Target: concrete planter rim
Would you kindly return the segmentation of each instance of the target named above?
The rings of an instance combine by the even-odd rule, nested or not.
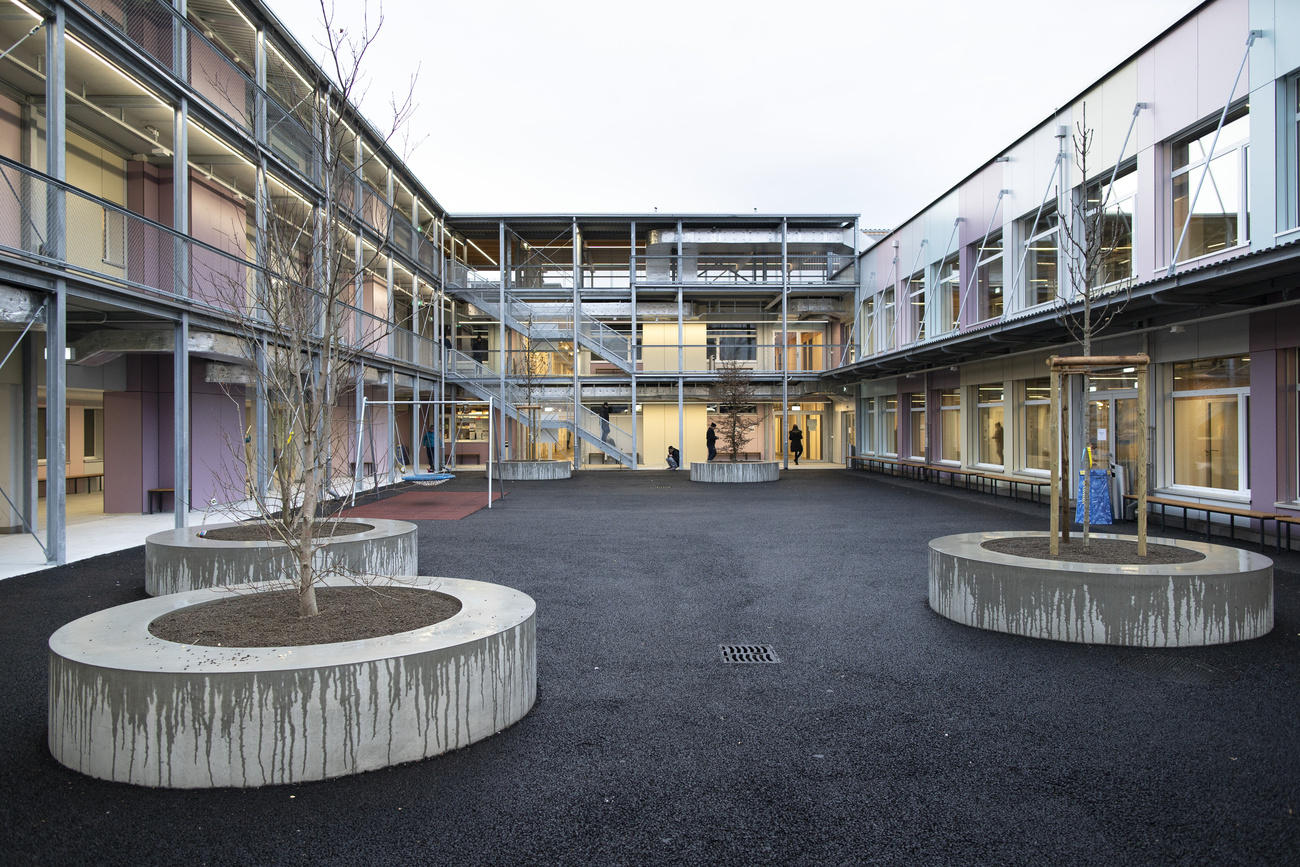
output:
[[[1010,566],[1028,567],[1066,573],[1076,573],[1081,577],[1094,578],[1107,575],[1175,577],[1181,575],[1230,574],[1267,568],[1272,565],[1271,559],[1259,553],[1212,543],[1148,536],[1148,543],[1193,550],[1204,555],[1203,559],[1182,563],[1136,564],[1104,564],[1030,557],[995,551],[983,546],[983,542],[1001,538],[1048,537],[1051,531],[1023,531],[1009,530],[953,534],[929,540],[929,547],[938,552]],[[1092,539],[1136,540],[1136,535],[1101,533],[1091,533]]]
[[[276,546],[287,547],[284,542],[277,540],[231,540],[211,539],[199,534],[204,531],[243,525],[250,522],[223,522],[161,531],[149,535],[146,539],[147,544],[175,547],[195,547],[205,549],[225,548],[242,549]],[[336,519],[321,519],[330,521],[364,523],[372,526],[371,530],[330,536],[327,545],[337,542],[364,542],[412,532],[418,529],[414,524],[402,520],[371,518],[340,518]]]
[[[439,623],[395,634],[335,643],[282,647],[221,647],[182,644],[161,639],[149,632],[148,625],[157,618],[174,611],[227,598],[232,592],[265,590],[279,585],[267,582],[195,590],[143,599],[89,614],[60,627],[49,637],[49,650],[64,658],[98,667],[146,673],[199,675],[235,672],[246,674],[308,669],[384,660],[455,647],[523,623],[535,615],[536,601],[520,591],[500,585],[466,579],[422,576],[402,579],[379,577],[372,584],[434,590],[456,597],[463,604],[460,612]],[[323,586],[349,586],[351,582],[321,582]]]

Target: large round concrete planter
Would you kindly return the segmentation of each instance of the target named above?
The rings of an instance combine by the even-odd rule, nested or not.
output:
[[[778,481],[780,462],[692,462],[690,469],[690,481],[712,483],[753,483]]]
[[[554,480],[571,478],[572,464],[567,461],[546,461],[502,461],[494,466],[494,477],[504,480]]]
[[[150,635],[147,624],[173,610],[229,597],[229,590],[209,589],[148,599],[98,612],[61,627],[49,640],[49,748],[56,761],[98,779],[169,788],[251,787],[315,780],[372,770],[440,754],[488,737],[524,717],[536,698],[535,603],[528,595],[499,585],[448,578],[411,578],[387,583],[422,586],[457,597],[464,607],[452,618],[426,628],[378,638],[332,644],[276,648],[230,648],[182,645]]]
[[[203,537],[198,533],[235,524],[227,523],[163,531],[146,538],[145,592],[154,596],[210,587],[222,587],[277,579],[290,574],[294,566],[288,547],[276,541],[223,541]],[[373,526],[373,530],[334,537],[316,554],[322,564],[334,563],[350,574],[393,576],[414,575],[418,572],[417,529],[413,523],[395,520],[366,518],[356,520]]]
[[[1115,565],[1052,561],[993,552],[981,546],[986,540],[1016,536],[1047,536],[1045,532],[1002,531],[952,535],[930,540],[929,605],[934,611],[954,621],[983,629],[1077,643],[1151,647],[1201,646],[1246,640],[1267,634],[1274,625],[1272,561],[1260,554],[1220,545],[1152,537],[1148,542],[1191,549],[1205,554],[1204,559],[1181,564]],[[1134,538],[1096,533],[1093,538],[1111,539]]]

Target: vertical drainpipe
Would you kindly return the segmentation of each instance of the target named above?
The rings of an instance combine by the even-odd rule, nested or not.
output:
[[[414,336],[412,342],[412,357],[409,362],[412,369],[412,378],[410,448],[412,458],[417,459],[414,467],[418,472],[420,405],[415,402],[420,400],[420,381],[422,356],[416,350],[422,337],[421,318],[421,280],[419,274],[421,236],[419,231],[420,219],[420,207],[417,192],[412,192],[412,208],[410,217],[412,228],[412,242],[413,248],[410,252],[416,265],[412,278],[412,313],[411,330]]]
[[[188,352],[189,318],[183,311],[175,328],[173,406],[174,470],[174,524],[177,529],[187,526],[191,494],[191,471],[190,376]],[[188,99],[181,95],[173,116],[173,227],[183,236],[189,235],[188,156]],[[188,297],[190,288],[189,247],[178,237],[174,242],[177,279],[176,292],[180,297]],[[181,23],[187,14],[186,0],[176,0],[175,6],[180,18],[174,20],[175,56],[179,62],[178,69],[187,70],[187,40]]]
[[[633,469],[637,469],[638,439],[637,430],[638,426],[637,405],[637,285],[636,281],[637,263],[636,247],[637,227],[636,221],[632,220],[630,226],[630,253],[629,278],[631,313],[630,318],[629,362],[632,370],[631,383],[631,433]]]
[[[677,395],[678,409],[678,445],[681,465],[685,466],[688,459],[685,440],[684,419],[684,331],[683,310],[684,296],[683,291],[684,265],[683,222],[679,219],[676,224],[677,240],[677,327],[678,361]]]
[[[363,231],[358,218],[355,227],[353,247],[354,287],[353,298],[354,312],[353,317],[354,329],[351,339],[359,343],[364,333],[365,281]],[[354,209],[360,213],[365,204],[365,186],[363,182],[364,149],[360,129],[354,134],[354,162],[356,169],[352,179]],[[364,419],[365,409],[365,362],[358,352],[355,363],[354,400],[352,420],[354,424],[370,424]],[[359,479],[364,472],[364,461],[362,453],[362,440],[368,432],[363,430],[353,446],[354,453],[353,480]],[[326,483],[332,490],[331,462],[327,460],[325,473]],[[331,396],[325,411],[332,414],[334,398],[327,385],[327,394]],[[332,227],[326,225],[326,233],[330,232]],[[326,220],[332,217],[327,210]]]
[[[574,216],[571,230],[573,281],[572,321],[573,327],[572,362],[573,372],[573,406],[574,434],[572,444],[572,462],[575,470],[580,468],[580,441],[578,435],[579,428],[582,423],[579,372],[579,334],[581,310],[580,288],[582,280],[581,273],[581,262],[580,239],[577,221]]]
[[[66,282],[59,278],[55,283],[55,294],[46,300],[46,453],[47,457],[46,502],[47,539],[46,550],[48,563],[66,563],[66,370],[65,359],[66,333]],[[45,92],[47,111],[47,172],[58,181],[66,178],[65,145],[66,124],[65,101],[65,14],[63,4],[58,4],[46,25],[46,54],[48,61]],[[61,189],[48,185],[47,218],[47,253],[56,260],[64,259],[66,247],[66,202]]]
[[[394,174],[390,165],[386,173],[387,223],[386,290],[386,308],[384,319],[388,339],[386,355],[391,359],[396,355],[395,349],[398,338],[393,326],[395,322],[395,301],[393,225],[393,216],[396,212]],[[389,370],[387,396],[389,403],[386,409],[386,429],[388,452],[386,479],[390,485],[395,482],[393,454],[395,456],[396,425],[394,399],[396,368],[390,361]]]
[[[777,441],[784,456],[784,469],[789,469],[789,450],[786,446],[786,438],[789,427],[788,412],[788,392],[789,384],[788,361],[788,277],[789,271],[787,262],[788,254],[787,240],[788,230],[788,218],[783,217],[781,225],[781,292],[782,345],[779,349],[782,374],[782,422]]]
[[[497,435],[505,439],[506,415],[506,364],[507,360],[506,345],[506,284],[508,273],[508,263],[506,253],[506,237],[504,220],[499,220],[498,254],[499,282],[498,350],[499,354],[499,392],[501,396],[501,418],[497,428]],[[503,460],[506,456],[498,445],[498,454]]]
[[[861,346],[864,329],[861,319],[863,301],[859,244],[860,232],[860,218],[855,218],[853,229],[854,308],[853,313],[855,326],[853,333]],[[865,439],[862,435],[861,388],[855,384],[852,405],[854,409],[854,443],[861,442]],[[848,444],[844,443],[842,449],[846,462],[849,454]],[[857,353],[855,359],[865,358],[865,351]]]

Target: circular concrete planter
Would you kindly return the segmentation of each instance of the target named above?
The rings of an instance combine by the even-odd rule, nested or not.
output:
[[[1151,647],[1201,646],[1246,640],[1267,634],[1273,627],[1273,561],[1259,554],[1225,546],[1151,537],[1148,542],[1196,550],[1205,558],[1184,564],[1116,565],[1054,561],[997,553],[981,546],[986,540],[1016,536],[1048,536],[1047,532],[1001,531],[952,535],[930,540],[929,605],[934,611],[957,622],[994,631],[1077,643]],[[1108,534],[1093,534],[1093,538],[1111,539],[1135,538]]]
[[[746,483],[773,482],[778,480],[780,463],[774,462],[692,462],[690,468],[690,481],[712,483]]]
[[[173,610],[229,597],[229,590],[210,589],[149,599],[97,612],[62,627],[49,639],[49,749],[56,760],[72,769],[100,779],[171,788],[253,787],[324,779],[376,769],[440,754],[488,737],[524,717],[536,698],[535,603],[528,595],[499,585],[458,579],[421,577],[380,583],[424,587],[457,597],[464,607],[453,618],[425,628],[383,637],[333,644],[275,648],[230,648],[184,645],[159,639],[148,632],[148,623]]]
[[[554,480],[571,478],[572,466],[569,461],[520,461],[502,461],[494,466],[494,477],[504,480]]]
[[[199,532],[237,525],[226,523],[161,531],[146,538],[145,592],[154,596],[205,588],[268,581],[290,574],[293,566],[287,545],[273,541],[223,541],[200,536]],[[333,537],[317,554],[322,564],[335,563],[351,574],[390,576],[414,575],[418,572],[416,526],[405,521],[365,518],[356,521],[374,526],[370,531]]]

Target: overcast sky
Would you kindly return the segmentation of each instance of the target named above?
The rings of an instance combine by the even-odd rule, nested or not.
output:
[[[548,0],[460,0],[450,3],[386,0],[379,44],[369,66],[368,116],[381,127],[389,96],[419,70],[408,164],[444,207],[455,212],[764,212],[862,214],[862,226],[892,229],[1197,5],[1197,0],[747,0]],[[322,28],[317,0],[266,0],[304,46],[319,58]],[[338,21],[353,28],[361,0],[339,0]]]

